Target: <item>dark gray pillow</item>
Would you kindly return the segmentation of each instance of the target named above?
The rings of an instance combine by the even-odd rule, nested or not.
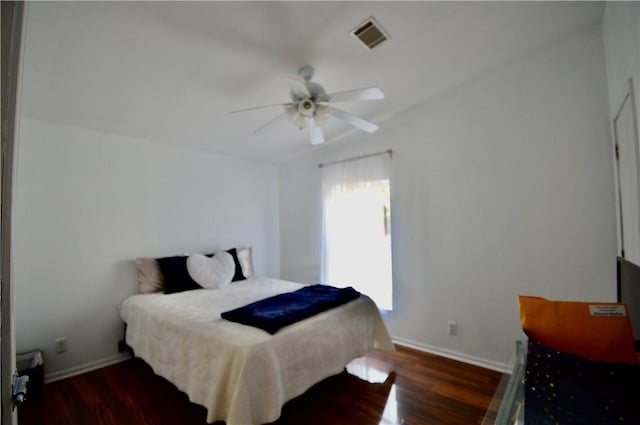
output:
[[[165,294],[175,293],[197,289],[202,289],[202,287],[192,279],[188,272],[186,262],[188,256],[175,256],[171,257],[158,258],[156,260],[164,278],[164,290]]]
[[[226,251],[226,252],[230,254],[233,258],[235,266],[235,273],[233,279],[232,277],[232,282],[238,281],[246,279],[243,274],[242,267],[239,261],[236,248],[233,248]]]

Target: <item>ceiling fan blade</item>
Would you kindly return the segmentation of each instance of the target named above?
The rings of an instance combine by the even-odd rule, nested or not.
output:
[[[283,112],[261,126],[254,130],[253,134],[255,134],[273,125],[277,122],[282,121],[286,119],[286,114],[287,113]]]
[[[281,78],[287,81],[291,90],[297,97],[301,99],[306,98],[310,98],[311,94],[305,85],[303,81],[297,78],[283,76]]]
[[[324,136],[321,127],[317,126],[313,118],[308,116],[307,120],[307,124],[309,129],[309,134],[312,145],[318,145],[324,143]]]
[[[378,130],[379,127],[375,124],[365,120],[357,116],[339,109],[333,107],[332,115],[339,119],[348,123],[369,133],[373,133]]]
[[[233,114],[238,113],[255,110],[272,107],[277,106],[288,106],[292,104],[288,102],[286,103],[282,103],[272,104],[254,107],[242,109],[240,110],[236,110],[228,112],[228,114]]]
[[[384,94],[380,88],[374,87],[367,88],[356,89],[333,93],[329,94],[330,99],[331,97],[331,102],[361,101],[371,100],[384,99]]]

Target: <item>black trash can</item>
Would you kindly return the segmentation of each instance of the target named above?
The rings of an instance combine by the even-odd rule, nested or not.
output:
[[[44,387],[44,358],[42,350],[35,350],[29,352],[18,354],[16,356],[16,367],[19,375],[24,376],[25,375],[29,377],[26,396],[25,403],[38,402],[42,400]]]

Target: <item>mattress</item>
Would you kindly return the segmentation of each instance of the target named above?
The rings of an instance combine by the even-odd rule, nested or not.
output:
[[[207,408],[207,422],[224,421],[229,425],[254,425],[272,422],[278,418],[285,402],[301,394],[316,383],[343,370],[346,364],[374,349],[394,350],[391,339],[374,302],[364,295],[348,303],[286,327],[272,335],[260,329],[224,320],[220,317],[220,313],[272,296],[302,288],[302,284],[267,278],[255,277],[217,289],[203,289],[171,294],[146,294],[134,295],[126,299],[121,306],[121,317],[127,324],[126,341],[136,354],[151,366],[155,373],[167,379],[187,394],[191,401]]]

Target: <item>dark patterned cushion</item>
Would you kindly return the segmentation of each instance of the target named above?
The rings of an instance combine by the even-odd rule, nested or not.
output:
[[[589,360],[579,356],[555,350],[529,338],[525,379],[525,421],[526,425],[560,424],[640,424],[640,365],[609,363]]]
[[[175,256],[155,259],[163,275],[164,281],[164,292],[168,294],[186,291],[196,289],[203,289],[200,285],[193,280],[189,274],[187,267],[187,256]]]

